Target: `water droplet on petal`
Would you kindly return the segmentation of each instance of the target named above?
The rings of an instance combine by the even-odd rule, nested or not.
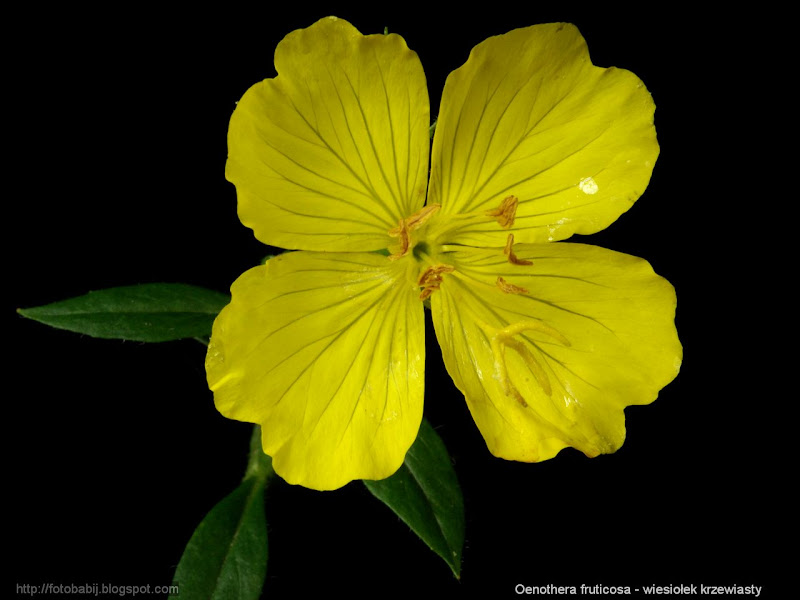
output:
[[[580,180],[579,184],[579,188],[586,194],[591,195],[597,193],[599,188],[595,180],[591,177],[587,177]]]

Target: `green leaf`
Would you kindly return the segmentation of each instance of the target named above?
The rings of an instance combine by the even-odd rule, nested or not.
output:
[[[252,477],[244,480],[240,486],[214,507],[198,526],[187,545],[176,570],[173,585],[178,586],[180,598],[184,600],[241,600],[256,599],[260,597],[266,574],[268,552],[266,523],[264,505],[264,487],[266,478]]]
[[[423,420],[417,439],[408,452],[403,465],[393,476],[381,481],[363,481],[370,492],[392,509],[425,543],[448,564],[458,579],[460,575],[465,523],[463,498],[460,487],[447,450],[442,441],[427,421]]]
[[[185,549],[177,567],[173,583],[179,590],[179,596],[185,600],[201,599],[206,600],[241,600],[256,599],[260,597],[266,574],[268,551],[266,522],[264,504],[264,489],[274,473],[271,458],[263,453],[261,442],[261,429],[256,425],[251,436],[248,462],[244,478],[240,486],[215,506],[197,527]]]
[[[230,296],[204,288],[183,284],[153,283],[94,291],[82,296],[42,306],[17,310],[21,315],[51,326],[95,337],[147,342],[158,342],[197,337],[210,336],[212,324],[219,311],[230,301]]]

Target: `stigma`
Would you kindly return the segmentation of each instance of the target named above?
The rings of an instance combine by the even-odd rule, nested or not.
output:
[[[499,329],[484,324],[480,325],[489,336],[491,349],[494,357],[495,372],[506,396],[515,399],[523,408],[529,405],[509,376],[506,358],[506,349],[510,349],[516,352],[528,367],[534,379],[544,394],[548,397],[552,397],[552,387],[549,376],[542,363],[531,350],[525,342],[525,338],[519,339],[523,333],[528,331],[541,333],[566,347],[571,346],[571,342],[556,329],[540,321],[528,320],[517,322]]]

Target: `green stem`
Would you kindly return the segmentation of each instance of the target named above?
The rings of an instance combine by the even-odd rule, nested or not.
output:
[[[248,462],[243,480],[255,478],[265,485],[270,477],[274,475],[271,458],[263,452],[261,440],[261,430],[260,426],[256,425],[251,436]]]

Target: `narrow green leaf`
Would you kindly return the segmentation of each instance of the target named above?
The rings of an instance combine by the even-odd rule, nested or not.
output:
[[[448,564],[458,579],[460,575],[465,523],[463,496],[447,450],[442,441],[427,421],[423,420],[417,439],[410,449],[401,468],[389,478],[379,481],[363,481],[370,492],[392,509],[425,543]]]
[[[21,315],[53,327],[102,338],[149,342],[157,342],[210,336],[212,323],[217,314],[230,300],[229,296],[212,290],[184,284],[154,283],[92,291],[82,296],[42,306],[17,310]]]
[[[189,542],[177,567],[173,582],[179,589],[179,597],[184,600],[238,600],[259,599],[265,579],[268,554],[266,522],[264,507],[264,490],[265,478],[252,477],[244,480],[240,486],[214,507],[196,529]]]
[[[264,488],[274,473],[271,460],[262,450],[260,426],[255,426],[251,437],[247,468],[241,485],[215,506],[198,526],[186,547],[176,570],[173,585],[178,586],[180,598],[211,600],[239,600],[256,599],[260,597],[266,574],[268,552],[266,522],[264,506]]]

